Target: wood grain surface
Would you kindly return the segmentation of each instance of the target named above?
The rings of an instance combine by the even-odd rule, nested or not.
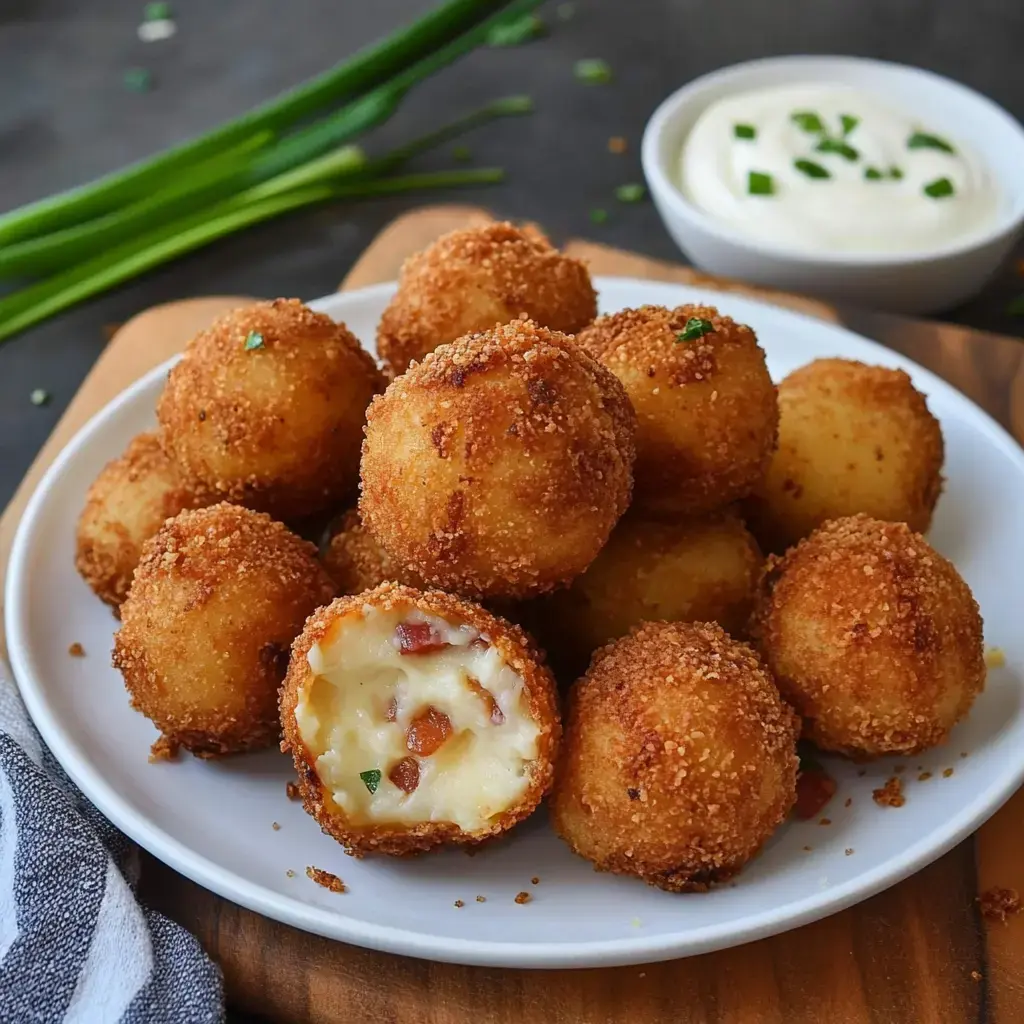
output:
[[[192,930],[223,968],[230,1005],[276,1020],[461,1024],[465,1022],[645,1024],[915,1024],[919,1022],[1009,1024],[1024,1022],[1024,914],[1005,925],[987,923],[978,912],[977,894],[994,885],[1024,889],[1024,791],[967,842],[902,884],[841,914],[771,939],[700,957],[630,968],[544,972],[460,967],[396,957],[317,938],[265,919],[211,894],[147,857],[143,872],[143,894],[148,901]],[[820,302],[713,279],[687,268],[585,242],[570,242],[568,250],[589,260],[593,271],[683,282],[748,293],[832,321],[838,320],[905,353],[952,382],[1024,440],[1024,349],[1019,342],[954,326],[836,310]],[[218,313],[247,300],[228,295],[169,304],[141,313],[118,332],[71,404],[0,521],[0,570],[21,508],[45,467],[88,417],[143,372],[182,348],[188,337]],[[488,220],[486,210],[447,205],[414,211],[391,224],[348,272],[342,287],[357,287],[394,278],[404,258],[447,230]]]

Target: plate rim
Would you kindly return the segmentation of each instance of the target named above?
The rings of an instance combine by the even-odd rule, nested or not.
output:
[[[106,423],[144,392],[181,357],[175,355],[147,372],[94,414],[67,443],[40,479],[19,521],[11,547],[4,588],[4,617],[9,660],[23,701],[46,746],[86,797],[120,830],[171,868],[224,898],[282,923],[329,938],[381,951],[464,965],[519,968],[601,967],[653,962],[700,954],[753,941],[808,924],[854,905],[900,882],[945,854],[996,813],[1024,781],[1024,752],[1006,772],[929,835],[908,846],[901,854],[842,884],[815,892],[780,907],[770,907],[739,919],[680,933],[646,937],[639,935],[583,943],[507,942],[436,936],[361,920],[280,894],[215,863],[137,813],[90,762],[76,753],[74,738],[48,704],[27,644],[29,604],[19,600],[30,569],[28,562],[35,525],[53,487]],[[595,286],[680,288],[697,290],[711,302],[741,301],[844,334],[908,368],[917,382],[931,390],[938,389],[1016,463],[1024,480],[1024,449],[992,416],[947,381],[907,357],[843,326],[756,298],[678,283],[603,275],[594,277]],[[309,305],[330,311],[350,301],[372,301],[394,291],[394,281],[322,297]]]

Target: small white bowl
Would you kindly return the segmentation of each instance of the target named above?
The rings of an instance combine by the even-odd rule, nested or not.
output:
[[[668,232],[695,264],[716,274],[782,290],[815,295],[906,314],[923,314],[948,309],[972,297],[988,282],[1024,231],[1024,129],[1011,115],[986,97],[956,82],[918,68],[866,59],[828,56],[793,56],[745,62],[702,76],[672,94],[659,106],[647,124],[642,144],[642,163],[651,194]],[[886,102],[939,132],[964,141],[984,163],[1003,197],[997,219],[988,231],[939,249],[920,253],[881,254],[837,253],[814,254],[770,245],[745,236],[704,213],[683,195],[677,183],[676,166],[684,139],[703,110],[713,101],[739,92],[802,82],[842,84],[880,95]]]

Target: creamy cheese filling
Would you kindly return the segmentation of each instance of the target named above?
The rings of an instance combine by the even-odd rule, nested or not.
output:
[[[294,716],[303,740],[315,756],[319,777],[353,825],[452,822],[467,832],[483,828],[520,798],[529,784],[527,765],[537,756],[539,728],[529,713],[521,678],[477,630],[416,611],[383,611],[364,605],[364,618],[344,620],[325,640],[309,649],[308,662],[315,676],[300,692]],[[403,651],[403,632],[415,642],[430,634],[422,652]]]

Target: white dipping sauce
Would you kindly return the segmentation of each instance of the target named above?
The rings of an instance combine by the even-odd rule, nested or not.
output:
[[[743,234],[782,247],[821,253],[909,253],[942,249],[987,229],[996,219],[1000,197],[984,166],[958,141],[886,106],[872,94],[840,85],[800,84],[729,96],[710,105],[699,118],[682,146],[679,181],[686,197],[708,215]],[[927,137],[924,144],[908,145],[914,135]],[[838,147],[845,152],[819,151],[824,139],[827,147]],[[771,195],[750,192],[771,187]],[[798,169],[797,160],[815,165]]]

